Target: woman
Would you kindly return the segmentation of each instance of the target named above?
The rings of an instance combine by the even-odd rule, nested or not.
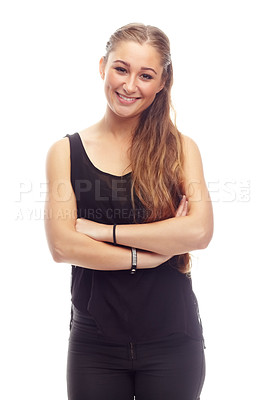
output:
[[[103,80],[107,104],[106,112],[102,120],[89,128],[61,139],[50,148],[47,160],[47,176],[49,184],[46,229],[49,246],[55,262],[72,263],[72,312],[68,359],[68,395],[70,400],[133,400],[134,396],[138,400],[195,400],[199,398],[205,376],[203,335],[195,296],[191,284],[189,251],[206,248],[212,237],[213,223],[212,208],[204,178],[199,150],[193,141],[180,133],[170,119],[170,98],[173,76],[168,37],[157,28],[140,24],[129,24],[116,31],[107,43],[106,54],[100,61],[100,73]]]

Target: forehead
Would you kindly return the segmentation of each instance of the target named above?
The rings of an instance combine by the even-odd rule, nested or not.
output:
[[[131,41],[122,41],[116,46],[114,50],[109,53],[108,61],[112,63],[116,60],[122,60],[128,62],[131,66],[142,67],[148,67],[156,69],[159,71],[162,69],[161,64],[161,58],[159,52],[153,47],[147,43],[141,44]]]

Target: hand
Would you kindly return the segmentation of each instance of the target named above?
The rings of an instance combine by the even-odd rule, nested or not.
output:
[[[100,241],[111,241],[112,233],[112,225],[107,225],[93,221],[81,218],[76,219],[76,231],[80,233],[82,233],[90,237],[95,240]]]
[[[182,217],[187,215],[188,209],[188,202],[185,195],[184,194],[181,200],[175,215],[175,217]]]

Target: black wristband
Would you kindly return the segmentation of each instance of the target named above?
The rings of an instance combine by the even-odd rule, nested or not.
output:
[[[131,248],[132,254],[132,259],[131,274],[135,274],[135,273],[137,269],[137,252],[136,248]]]
[[[114,224],[113,227],[113,242],[116,246],[117,243],[116,242],[116,226],[118,225]]]

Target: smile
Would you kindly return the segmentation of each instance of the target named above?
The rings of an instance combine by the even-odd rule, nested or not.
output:
[[[141,98],[137,97],[127,97],[123,95],[119,94],[121,93],[116,92],[117,95],[122,102],[130,103],[134,103],[135,102],[139,99]]]

